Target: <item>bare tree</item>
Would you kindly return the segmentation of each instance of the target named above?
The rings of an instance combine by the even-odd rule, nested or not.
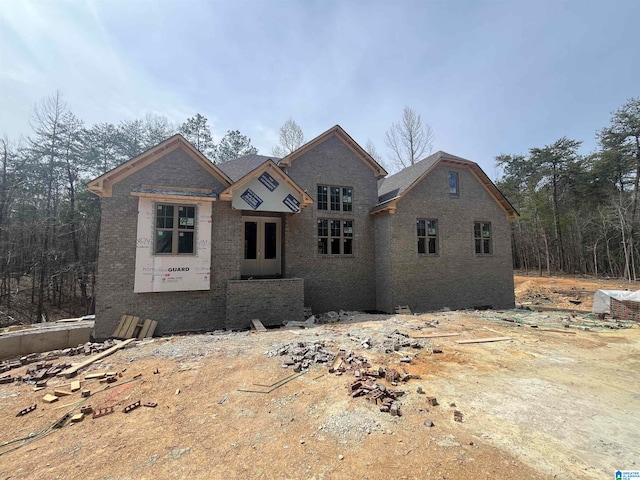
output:
[[[387,171],[387,166],[381,154],[377,150],[375,146],[372,141],[368,139],[365,145],[365,149],[370,156],[380,165]]]
[[[305,142],[304,134],[301,128],[291,117],[280,129],[279,138],[279,143],[272,151],[272,155],[279,157],[284,157],[301,147]]]
[[[401,122],[392,124],[391,128],[386,133],[385,142],[391,152],[390,160],[401,169],[413,165],[424,156],[430,154],[433,148],[434,135],[430,125],[422,123],[421,116],[408,106],[405,106]]]

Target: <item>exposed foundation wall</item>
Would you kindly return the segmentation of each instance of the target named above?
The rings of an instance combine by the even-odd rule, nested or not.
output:
[[[243,330],[251,327],[251,319],[258,319],[266,326],[279,326],[288,321],[304,321],[304,280],[299,278],[280,279],[231,280],[227,282],[227,293],[226,297],[227,309],[227,317],[226,328],[230,330]]]
[[[375,235],[372,216],[368,213],[377,202],[377,181],[372,170],[344,144],[334,136],[293,161],[286,173],[317,201],[317,185],[353,187],[353,212],[319,211],[316,204],[303,209],[301,213],[287,217],[285,229],[286,252],[285,277],[304,277],[305,303],[316,313],[339,309],[352,310],[370,310],[376,308],[375,255]],[[318,254],[317,222],[319,218],[353,220],[354,236],[354,254],[350,256]]]
[[[440,166],[399,202],[395,214],[389,216],[391,223],[391,245],[392,265],[391,278],[393,301],[396,305],[408,305],[415,311],[439,310],[445,307],[456,309],[489,306],[496,308],[514,308],[514,291],[509,223],[505,213],[469,170],[450,168]],[[418,255],[416,225],[416,219],[437,219],[439,251],[437,255]],[[492,230],[493,253],[489,255],[475,255],[473,223],[478,221],[491,222]],[[448,194],[448,171],[455,171],[459,174],[460,196],[455,198]]]
[[[103,339],[112,335],[122,315],[129,314],[158,321],[157,333],[205,330],[224,328],[226,311],[224,307],[227,278],[239,278],[239,254],[228,248],[230,228],[240,231],[234,222],[239,222],[239,214],[232,213],[229,205],[214,201],[211,238],[212,250],[212,268],[211,289],[207,291],[149,293],[134,293],[134,279],[137,232],[138,198],[130,195],[132,188],[144,184],[150,184],[194,188],[209,188],[220,193],[223,186],[181,149],[177,149],[114,185],[112,197],[101,199],[102,212],[100,238],[96,301],[96,338]]]
[[[94,326],[94,321],[77,322],[77,324],[45,324],[42,326],[15,332],[0,335],[0,360],[10,358],[36,353],[46,352],[59,349],[74,347],[74,348],[91,340],[91,336]]]

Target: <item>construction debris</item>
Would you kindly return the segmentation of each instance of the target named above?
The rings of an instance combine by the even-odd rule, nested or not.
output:
[[[54,395],[48,394],[47,394],[41,399],[46,403],[52,403],[57,401],[58,399],[58,397]]]
[[[127,315],[123,315],[113,335],[114,338],[128,339],[135,338],[140,339],[152,337],[158,322],[147,318],[144,322],[140,322],[140,318],[135,316]]]
[[[141,406],[141,402],[140,400],[136,402],[127,406],[123,409],[123,413],[128,413],[135,409],[139,408]]]
[[[114,413],[114,406],[109,406],[111,407],[107,407],[99,409],[93,412],[92,418],[94,419],[107,415]]]
[[[110,355],[116,351],[127,346],[127,345],[132,342],[136,340],[132,338],[115,345],[112,347],[82,362],[59,373],[58,375],[62,375],[69,378],[75,375],[80,370],[84,368],[98,360]]]
[[[505,341],[509,341],[513,340],[512,338],[508,337],[492,337],[488,338],[484,338],[458,341],[455,343],[460,344],[466,344],[481,343],[494,342]]]
[[[37,408],[37,405],[35,404],[23,410],[22,410],[16,414],[16,418],[17,417],[23,416],[33,411]]]

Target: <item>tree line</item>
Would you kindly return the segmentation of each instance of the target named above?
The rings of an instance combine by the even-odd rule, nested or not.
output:
[[[631,281],[637,280],[640,273],[640,255],[638,215],[638,200],[640,180],[640,98],[632,98],[612,114],[609,124],[597,132],[598,148],[588,155],[578,154],[582,141],[563,137],[546,146],[531,148],[525,154],[503,154],[496,157],[497,165],[503,169],[503,176],[496,184],[522,215],[511,224],[514,267],[549,274],[555,272],[589,274],[599,276],[623,277]]]
[[[102,123],[87,125],[72,112],[58,92],[38,103],[32,110],[31,134],[16,140],[0,138],[0,327],[15,324],[38,322],[61,316],[77,316],[93,313],[100,223],[100,200],[85,188],[86,181],[101,175],[179,132],[215,163],[224,162],[245,154],[258,153],[249,138],[235,130],[229,130],[218,143],[214,142],[206,117],[198,113],[180,125],[174,125],[165,117],[150,114],[142,119],[122,121],[118,124]]]
[[[85,189],[86,181],[101,175],[179,132],[214,163],[229,161],[243,155],[258,153],[249,138],[236,130],[229,130],[216,144],[205,116],[197,114],[177,126],[161,115],[148,115],[141,119],[87,125],[72,112],[57,92],[38,103],[33,109],[30,135],[16,139],[0,138],[0,326],[37,322],[63,316],[76,316],[93,313],[100,224],[100,199]],[[637,280],[640,273],[639,217],[640,163],[640,99],[631,99],[611,115],[610,123],[597,132],[598,149],[587,155],[579,154],[581,141],[564,137],[547,146],[532,148],[525,154],[502,154],[495,158],[503,173],[497,185],[522,215],[512,223],[513,267],[549,274],[559,272],[604,275]],[[400,122],[392,124],[385,137],[392,169],[400,169],[414,164],[432,151],[433,131],[413,109],[405,107]],[[280,142],[271,153],[282,158],[306,143],[299,126],[290,118],[280,129]],[[383,166],[385,162],[370,140],[364,148]]]

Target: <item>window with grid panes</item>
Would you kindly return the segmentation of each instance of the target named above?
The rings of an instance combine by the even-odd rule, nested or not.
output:
[[[353,220],[326,219],[318,219],[318,253],[321,255],[353,255]]]
[[[349,187],[318,185],[317,190],[317,204],[318,210],[324,210],[350,212],[353,210],[353,189]]]
[[[189,205],[161,204],[156,204],[155,235],[154,253],[162,255],[194,254],[195,229],[195,206]]]
[[[475,253],[478,255],[488,255],[492,254],[492,243],[491,222],[474,222],[474,233]]]
[[[418,248],[418,254],[430,254],[434,255],[438,254],[438,234],[437,219],[426,220],[418,219],[416,224],[417,228]]]

